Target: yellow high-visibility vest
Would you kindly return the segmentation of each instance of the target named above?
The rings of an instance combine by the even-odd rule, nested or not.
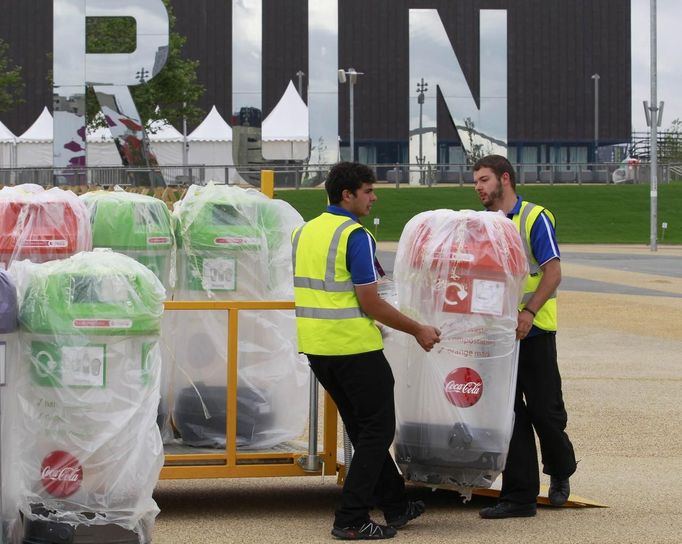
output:
[[[381,333],[372,319],[362,312],[346,262],[348,237],[354,231],[365,227],[347,217],[326,212],[295,230],[292,235],[292,248],[298,348],[300,352],[313,355],[349,355],[383,349]]]
[[[512,219],[519,230],[529,266],[529,274],[524,287],[524,296],[517,309],[522,310],[535,292],[543,276],[543,272],[532,253],[530,243],[532,227],[543,210],[554,226],[555,219],[552,213],[543,207],[526,201],[522,201],[519,213],[514,215]],[[538,309],[532,324],[544,331],[557,331],[557,301],[555,291],[542,307]]]

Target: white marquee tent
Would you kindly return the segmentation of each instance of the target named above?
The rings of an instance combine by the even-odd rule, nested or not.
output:
[[[17,140],[17,156],[16,165],[19,167],[51,167],[53,163],[53,151],[52,147],[53,135],[53,118],[46,106],[37,119]]]
[[[262,123],[262,154],[265,159],[278,160],[305,160],[309,154],[309,117],[308,108],[298,93],[292,81],[290,81],[284,94],[276,106]]]
[[[46,106],[36,121],[17,140],[17,157],[16,164],[20,167],[51,167],[53,163],[53,118]],[[156,122],[151,124],[157,132],[149,135],[150,144],[161,166],[182,166],[183,135],[168,123]],[[88,166],[121,166],[121,160],[108,127],[102,127],[92,131],[88,130],[87,141]],[[0,165],[5,165],[3,147],[5,142],[4,133],[0,131]],[[7,131],[12,138],[11,132]]]
[[[14,167],[15,161],[16,138],[12,132],[0,121],[0,168]]]
[[[151,148],[161,166],[182,166],[182,145],[183,137],[173,126],[157,123],[160,129],[156,134],[148,134]],[[114,143],[112,135],[108,127],[100,127],[93,131],[88,131],[87,139],[88,161],[88,166],[121,166],[121,159]]]
[[[275,160],[306,159],[309,153],[308,109],[291,81],[282,98],[262,124],[263,153],[265,158]],[[16,141],[16,165],[20,167],[52,167],[53,118],[46,106],[33,124],[18,139],[0,123],[0,165],[9,167],[12,147]],[[233,161],[232,148],[232,130],[214,106],[199,126],[187,137],[188,149],[188,165],[216,166],[232,165]],[[161,166],[182,166],[183,135],[171,125],[163,122],[154,122],[155,133],[149,135],[150,145]],[[110,131],[106,126],[87,133],[88,166],[119,166],[121,162]],[[235,168],[230,168],[227,181],[224,168],[206,168],[204,179],[219,182],[234,182],[240,180]]]
[[[183,135],[170,124],[162,121],[155,121],[151,123],[149,136],[150,146],[152,151],[156,157],[160,166],[182,166],[183,162]]]
[[[232,129],[219,113],[214,105],[202,122],[187,138],[189,144],[188,161],[190,165],[229,165],[233,164],[232,143]],[[232,182],[239,180],[235,168],[230,168],[228,174],[228,180],[225,179],[225,168],[206,168],[203,176],[206,181],[212,180],[219,183]]]

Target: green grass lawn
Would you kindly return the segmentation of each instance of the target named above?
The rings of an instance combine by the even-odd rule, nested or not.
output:
[[[518,193],[526,199],[543,205],[551,210],[557,218],[557,234],[559,243],[627,243],[648,244],[650,239],[650,188],[648,184],[632,185],[537,185],[517,186]],[[381,220],[376,232],[378,240],[389,241],[398,240],[406,222],[416,214],[424,211],[442,208],[461,209],[482,209],[473,187],[404,187],[399,189],[376,186],[377,200],[371,215],[362,222],[374,232],[373,218],[377,217]],[[682,183],[660,184],[658,188],[658,243],[682,244]],[[277,190],[275,196],[291,203],[307,221],[321,212],[326,205],[326,194],[323,189],[306,189],[302,190]],[[667,221],[668,227],[662,239],[660,225]]]

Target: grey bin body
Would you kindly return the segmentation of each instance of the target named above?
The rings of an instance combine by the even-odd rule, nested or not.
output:
[[[4,410],[3,406],[6,382],[6,366],[13,363],[13,354],[16,340],[14,336],[17,329],[17,314],[18,314],[16,289],[8,274],[0,268],[0,489],[4,491],[2,473],[5,469],[2,457],[3,427]],[[0,544],[5,543],[8,537],[7,532],[7,521],[3,517],[4,503],[1,490],[0,493]]]

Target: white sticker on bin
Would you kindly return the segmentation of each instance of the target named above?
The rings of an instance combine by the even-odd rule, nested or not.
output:
[[[77,328],[89,329],[110,328],[119,328],[128,329],[132,327],[132,320],[126,319],[73,319],[73,326]]]
[[[53,239],[54,240],[36,239],[27,239],[22,244],[24,248],[64,248],[68,246],[67,240]]]
[[[486,314],[498,316],[502,316],[504,305],[505,283],[503,282],[477,279],[473,279],[473,283],[471,307],[471,312],[474,313]]]
[[[67,386],[78,386],[103,387],[105,383],[105,348],[102,344],[97,346],[88,346],[80,347],[68,346],[62,347],[62,356],[61,365],[62,383]]]
[[[202,287],[206,290],[236,290],[236,260],[232,259],[203,259],[203,266]]]

